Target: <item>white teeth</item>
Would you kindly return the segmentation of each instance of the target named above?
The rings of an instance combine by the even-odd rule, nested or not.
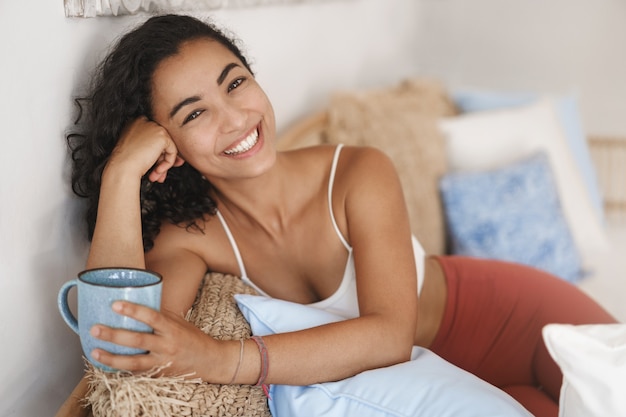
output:
[[[258,139],[258,129],[255,129],[247,138],[242,141],[235,147],[231,149],[224,151],[225,154],[230,155],[234,155],[242,153],[247,151],[253,147],[257,143]]]

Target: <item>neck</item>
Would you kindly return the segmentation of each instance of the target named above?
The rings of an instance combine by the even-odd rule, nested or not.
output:
[[[229,223],[246,228],[251,227],[260,228],[270,235],[278,234],[287,227],[293,212],[291,193],[289,187],[293,183],[287,175],[293,175],[286,172],[282,158],[278,157],[276,162],[271,169],[260,176],[254,178],[238,179],[211,179],[215,191],[213,197],[217,203],[220,211],[228,219]]]

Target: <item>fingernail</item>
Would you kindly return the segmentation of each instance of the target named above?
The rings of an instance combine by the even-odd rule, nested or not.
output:
[[[123,310],[123,306],[122,303],[118,302],[114,302],[112,305],[112,309],[117,312],[121,312]]]
[[[91,354],[92,358],[96,359],[94,360],[99,360],[100,358],[100,354],[97,350],[93,350]]]

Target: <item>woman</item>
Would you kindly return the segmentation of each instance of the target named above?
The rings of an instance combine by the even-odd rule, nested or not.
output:
[[[167,373],[196,375],[211,383],[273,383],[302,385],[345,378],[365,370],[407,361],[413,344],[424,346],[513,395],[536,416],[556,416],[561,375],[541,341],[541,327],[548,322],[588,323],[613,321],[610,315],[568,283],[531,268],[498,262],[450,257],[426,258],[411,233],[399,180],[390,160],[380,151],[370,148],[323,146],[285,152],[275,151],[275,121],[272,107],[236,44],[213,27],[188,16],[169,15],[152,18],[122,38],[100,67],[92,93],[89,132],[69,137],[74,159],[73,189],[90,202],[87,217],[92,242],[86,267],[122,266],[153,269],[164,276],[162,312],[118,301],[113,307],[118,312],[145,322],[155,329],[154,334],[138,334],[97,325],[90,331],[100,339],[148,350],[148,355],[116,356],[97,349],[91,354],[96,360],[115,368],[142,371],[170,362]],[[244,342],[214,340],[183,319],[207,270],[236,274],[269,296],[325,308],[343,314],[347,320],[295,333],[274,335]],[[73,395],[81,396],[86,386],[82,381]]]

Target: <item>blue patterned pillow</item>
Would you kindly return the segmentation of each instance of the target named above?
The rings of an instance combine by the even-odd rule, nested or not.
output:
[[[582,275],[580,258],[566,221],[563,216],[548,157],[543,153],[539,153],[500,169],[482,172],[450,173],[441,178],[440,185],[453,254],[496,259],[521,263],[545,270],[571,282],[577,281]]]

